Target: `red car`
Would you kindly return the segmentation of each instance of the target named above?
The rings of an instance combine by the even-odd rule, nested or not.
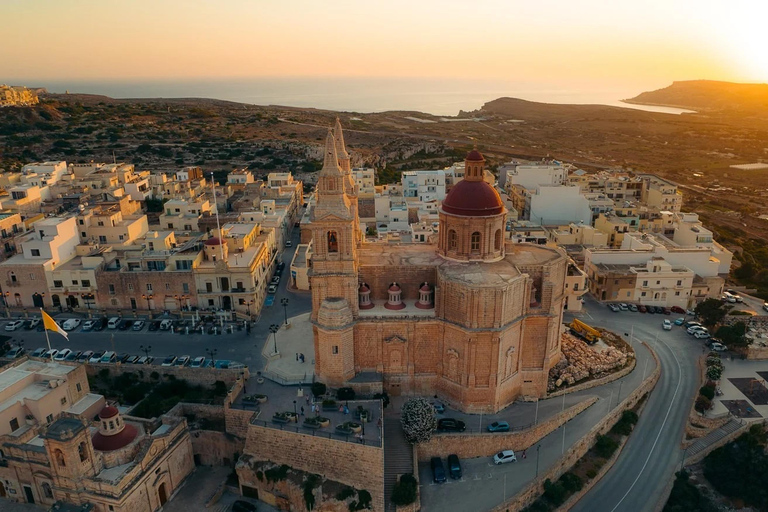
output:
[[[685,314],[686,312],[686,310],[678,306],[673,306],[670,308],[671,312],[672,312],[680,314]]]
[[[638,311],[641,313],[646,313],[647,311],[647,310],[646,306],[641,304],[642,305],[638,305]]]

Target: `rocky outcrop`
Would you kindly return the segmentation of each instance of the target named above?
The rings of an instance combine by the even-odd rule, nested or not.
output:
[[[564,332],[561,336],[561,344],[563,357],[557,365],[549,371],[548,391],[552,391],[562,386],[569,386],[589,378],[598,378],[625,366],[630,358],[635,356],[630,352],[613,346],[597,345],[591,346],[582,340]]]

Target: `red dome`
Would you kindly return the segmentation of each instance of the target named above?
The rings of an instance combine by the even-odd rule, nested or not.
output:
[[[118,415],[119,412],[118,409],[112,406],[107,406],[103,408],[99,414],[99,418],[102,419],[108,419]]]
[[[475,149],[474,149],[468,153],[465,159],[468,161],[483,161],[485,160],[483,156],[480,152]]]
[[[491,185],[484,181],[472,181],[462,180],[453,187],[444,200],[442,204],[442,210],[446,213],[460,216],[473,217],[497,215],[503,213],[504,207],[499,194]]]
[[[388,289],[388,291],[392,292],[396,292],[401,291],[401,289],[397,283],[393,283]]]
[[[420,291],[424,291],[425,292],[431,291],[431,290],[430,286],[426,283],[424,283],[422,287],[421,286]]]
[[[366,292],[370,291],[369,287],[364,283],[360,285],[359,291],[362,292]]]
[[[212,237],[214,238],[211,238],[205,242],[205,245],[210,246],[215,246],[222,245],[222,241],[218,238]]]
[[[137,429],[133,425],[125,424],[123,430],[114,435],[108,436],[99,432],[93,435],[92,440],[94,449],[102,452],[113,451],[124,447],[131,443],[136,437],[138,433]]]

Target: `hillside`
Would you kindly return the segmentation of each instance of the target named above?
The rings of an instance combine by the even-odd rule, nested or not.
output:
[[[764,114],[768,111],[768,84],[750,84],[703,80],[678,81],[665,88],[653,91],[645,92],[633,98],[624,101],[628,103],[664,106],[671,106],[695,110],[699,112],[717,112],[750,115],[757,113]]]

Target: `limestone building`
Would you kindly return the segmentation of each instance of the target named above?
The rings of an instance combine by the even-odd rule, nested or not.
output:
[[[511,243],[504,236],[507,212],[496,190],[484,180],[484,157],[475,149],[466,156],[464,179],[453,186],[440,207],[438,245],[366,243],[360,234],[356,191],[339,123],[327,137],[323,169],[319,174],[316,203],[311,216],[312,264],[309,274],[312,293],[316,371],[319,380],[334,386],[379,382],[391,394],[436,395],[465,411],[499,411],[521,396],[543,397],[546,392],[548,371],[561,357],[559,334],[563,306],[567,259],[556,248]]]

